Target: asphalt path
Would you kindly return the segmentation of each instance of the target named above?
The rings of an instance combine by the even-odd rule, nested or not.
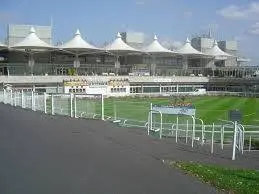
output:
[[[159,139],[147,136],[145,130],[140,129],[122,128],[108,122],[47,115],[40,113],[0,104],[0,194],[81,194],[85,193],[94,194],[164,194],[179,193],[183,194],[202,193],[218,193],[215,189],[202,183],[194,177],[189,176],[178,170],[171,168],[163,163],[164,160],[178,160],[197,161],[207,163],[216,163],[224,165],[258,168],[258,155],[241,156],[234,162],[230,160],[231,155],[227,149],[224,153],[219,152],[214,155],[209,154],[209,147],[196,145],[192,149],[190,145],[180,144],[175,144],[173,139]]]

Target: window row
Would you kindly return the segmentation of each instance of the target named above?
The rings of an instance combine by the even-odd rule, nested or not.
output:
[[[125,93],[126,92],[126,88],[111,88],[111,93]]]
[[[79,89],[75,88],[77,89],[69,89],[69,93],[85,93],[86,91],[86,89],[82,88],[84,89]]]

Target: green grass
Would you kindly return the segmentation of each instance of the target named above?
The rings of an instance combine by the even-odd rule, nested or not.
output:
[[[200,179],[202,181],[211,185],[215,187],[219,190],[225,191],[226,193],[245,194],[254,194],[259,193],[259,173],[257,170],[237,169],[233,169],[227,168],[211,165],[207,165],[199,164],[191,162],[169,162],[170,166],[184,171],[188,174],[193,175]]]
[[[247,125],[248,124],[258,124],[257,117],[259,121],[259,116],[257,113],[259,109],[259,104],[257,98],[252,98],[230,97],[191,97],[185,100],[185,101],[193,103],[196,107],[196,116],[202,119],[206,124],[219,123],[219,119],[228,120],[228,111],[232,109],[238,109],[243,113],[243,118],[242,123]],[[108,113],[113,112],[114,104],[116,104],[116,111],[118,117],[135,119],[144,121],[147,120],[148,111],[150,107],[150,103],[157,104],[168,104],[170,100],[167,98],[155,98],[147,99],[149,98],[137,99],[129,98],[127,99],[106,99],[105,111]],[[172,116],[165,116],[164,122],[172,120]]]
[[[221,123],[219,120],[220,119],[228,120],[228,111],[232,109],[238,109],[242,112],[243,116],[242,124],[247,125],[255,125],[259,124],[258,119],[259,121],[259,116],[257,113],[259,108],[258,98],[229,97],[221,97],[189,97],[184,101],[193,103],[196,107],[196,116],[202,119],[206,123],[204,124]],[[150,108],[150,103],[157,104],[168,104],[175,99],[163,98],[136,98],[128,97],[126,98],[111,98],[105,99],[105,104],[104,111],[106,116],[128,119],[128,120],[147,121],[148,116],[148,112]],[[89,109],[90,104],[86,105],[86,100],[77,101],[77,110],[83,112]],[[96,100],[91,102],[93,103],[91,110],[100,115],[101,111],[100,101]],[[173,116],[164,115],[164,122],[168,122],[172,123],[172,120],[174,120],[177,118]],[[68,108],[70,105],[70,100],[63,100],[63,106]],[[186,118],[178,120],[181,122],[186,122]],[[50,102],[48,108],[50,110]],[[159,120],[158,116],[155,120]]]

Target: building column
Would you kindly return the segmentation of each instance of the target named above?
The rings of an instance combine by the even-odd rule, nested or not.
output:
[[[56,93],[59,93],[59,84],[57,84]]]
[[[184,74],[185,74],[188,68],[188,58],[189,57],[185,56],[183,58],[183,66]]]

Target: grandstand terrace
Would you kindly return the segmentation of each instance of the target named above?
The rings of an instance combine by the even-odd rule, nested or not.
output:
[[[194,37],[191,41],[187,38],[184,45],[178,49],[168,49],[162,46],[159,42],[159,38],[155,36],[153,41],[147,44],[142,44],[138,39],[138,47],[134,47],[134,42],[133,38],[127,39],[127,32],[118,33],[112,42],[102,48],[98,48],[90,44],[83,39],[79,30],[77,30],[72,38],[66,42],[62,44],[53,45],[52,34],[52,27],[48,26],[14,25],[9,25],[7,32],[7,41],[0,45],[0,81],[3,85],[10,84],[16,87],[24,87],[34,89],[47,87],[56,88],[58,92],[62,86],[63,80],[76,78],[81,79],[92,79],[92,78],[108,80],[115,76],[119,79],[122,78],[128,78],[132,93],[153,93],[187,91],[191,91],[196,88],[207,88],[207,90],[242,91],[256,91],[258,82],[256,77],[252,78],[258,71],[258,66],[250,66],[249,61],[239,56],[237,48],[237,43],[232,41],[216,41],[210,36]]]

